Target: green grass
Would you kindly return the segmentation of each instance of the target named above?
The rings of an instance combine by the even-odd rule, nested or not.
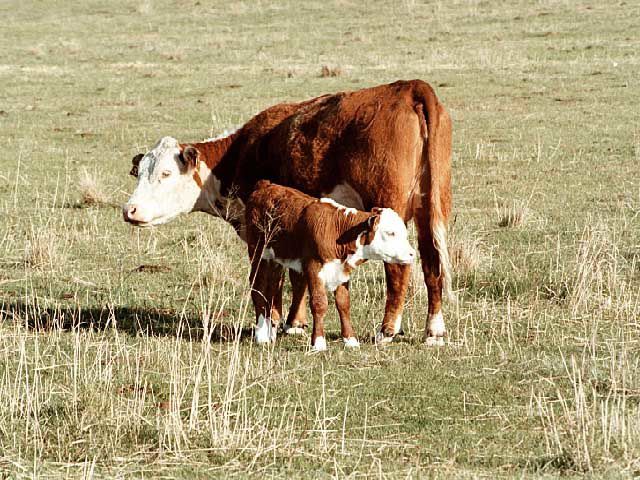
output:
[[[632,477],[640,472],[640,193],[637,176],[640,159],[638,5],[583,2],[346,2],[213,3],[201,1],[73,2],[9,2],[0,5],[0,86],[0,476],[16,477],[161,477],[207,478],[211,476],[328,477],[524,477],[557,476]],[[352,286],[353,321],[363,346],[356,353],[342,350],[335,311],[329,312],[329,353],[309,356],[306,338],[283,338],[267,350],[252,344],[246,251],[227,224],[203,215],[189,215],[161,228],[141,231],[123,224],[119,207],[135,184],[128,174],[131,157],[165,135],[197,141],[239,124],[273,103],[402,79],[429,80],[454,118],[454,242],[459,264],[455,281],[459,302],[445,304],[450,346],[430,350],[419,343],[426,316],[426,290],[415,271],[406,305],[405,338],[381,350],[370,342],[384,308],[384,278],[379,263],[359,268]],[[86,172],[95,177],[102,201],[86,204]],[[322,66],[336,70],[337,76],[322,76]]]

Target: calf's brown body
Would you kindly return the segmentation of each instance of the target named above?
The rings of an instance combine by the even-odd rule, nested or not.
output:
[[[375,232],[376,214],[337,207],[294,189],[273,184],[267,181],[259,181],[248,199],[245,212],[247,245],[251,263],[252,297],[256,312],[256,322],[262,316],[270,319],[273,310],[277,310],[278,294],[282,273],[283,264],[289,264],[309,287],[313,319],[312,346],[318,337],[324,337],[323,321],[328,307],[328,302],[325,287],[319,275],[323,266],[330,262],[338,260],[343,263],[358,250],[358,242],[365,246]],[[350,320],[348,282],[337,286],[335,293],[335,299],[341,322],[341,332],[344,339],[356,338]],[[348,273],[352,266],[344,265]]]

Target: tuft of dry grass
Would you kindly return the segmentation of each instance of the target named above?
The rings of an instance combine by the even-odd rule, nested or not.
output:
[[[63,254],[60,250],[57,240],[56,234],[48,229],[32,230],[25,245],[24,254],[24,264],[29,267],[41,269],[52,269],[57,265],[61,264],[63,260]]]
[[[475,272],[480,269],[482,264],[486,261],[481,245],[480,239],[476,237],[472,237],[462,234],[452,234],[449,238],[449,253],[453,270],[459,274],[467,274]]]
[[[110,205],[109,197],[104,191],[95,174],[93,175],[89,173],[87,169],[83,169],[78,182],[78,187],[81,199],[81,204],[88,206],[95,206]]]
[[[501,227],[508,227],[515,228],[523,226],[530,220],[532,216],[530,210],[526,204],[515,200],[511,205],[508,205],[497,208],[498,216],[498,225]]]
[[[338,66],[332,67],[325,65],[321,66],[320,78],[337,77],[342,76],[343,72],[342,68]]]

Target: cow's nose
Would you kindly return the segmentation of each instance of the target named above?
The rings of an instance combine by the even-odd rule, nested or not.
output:
[[[138,210],[136,205],[127,204],[123,206],[123,216],[125,221],[129,221],[134,219],[134,217],[137,211]]]

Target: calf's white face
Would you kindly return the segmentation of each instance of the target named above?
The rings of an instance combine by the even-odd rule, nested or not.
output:
[[[377,215],[370,218],[371,226],[373,233],[373,239],[370,243],[363,246],[363,257],[367,259],[377,260],[381,260],[387,263],[410,264],[415,260],[416,252],[411,246],[408,240],[408,233],[405,225],[401,218],[393,209],[387,208],[376,209]]]
[[[137,168],[138,183],[128,202],[123,207],[124,220],[136,226],[151,226],[166,223],[180,214],[193,211],[200,196],[201,189],[194,179],[194,169],[197,163],[197,152],[192,147],[188,147],[181,151],[177,139],[170,137],[164,137],[147,153],[140,159]],[[135,176],[135,160],[132,172]]]

